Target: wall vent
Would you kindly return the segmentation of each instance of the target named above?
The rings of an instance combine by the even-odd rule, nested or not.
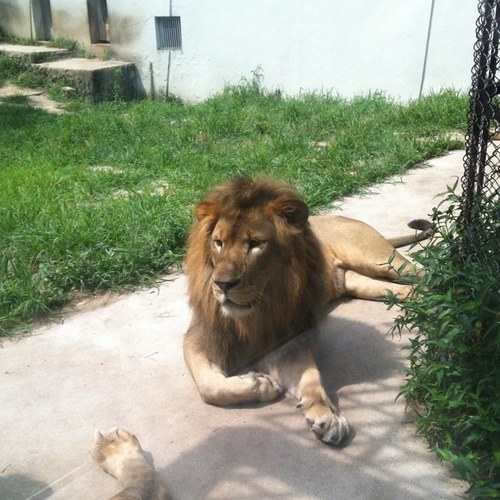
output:
[[[156,36],[157,44],[157,49],[182,49],[181,22],[179,16],[171,16],[167,17],[155,17]]]

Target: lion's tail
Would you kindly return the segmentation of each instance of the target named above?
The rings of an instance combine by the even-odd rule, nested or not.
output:
[[[420,231],[413,234],[391,238],[386,239],[396,248],[402,247],[408,245],[424,240],[431,237],[434,233],[435,227],[430,221],[422,219],[417,219],[409,222],[408,225],[411,228]]]

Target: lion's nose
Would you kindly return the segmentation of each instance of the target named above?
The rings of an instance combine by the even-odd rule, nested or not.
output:
[[[214,279],[213,281],[216,286],[220,288],[223,292],[227,293],[230,289],[234,287],[238,284],[240,280],[238,279],[231,280],[227,281],[217,280]]]

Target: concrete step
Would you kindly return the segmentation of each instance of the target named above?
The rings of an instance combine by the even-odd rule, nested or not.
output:
[[[66,85],[74,88],[76,94],[94,102],[98,102],[117,98],[125,100],[132,100],[141,97],[139,75],[134,64],[129,62],[114,60],[106,60],[70,57],[70,53],[65,49],[51,48],[43,46],[29,46],[0,43],[0,55],[4,55],[29,65],[45,77],[50,82],[62,82]]]
[[[67,49],[57,48],[53,48],[42,46],[29,46],[4,43],[0,43],[0,55],[4,55],[24,63],[40,63],[66,57],[70,55]]]
[[[76,93],[94,102],[99,102],[115,98],[126,100],[132,100],[139,97],[138,86],[139,80],[137,70],[134,64],[128,62],[113,60],[104,61],[97,59],[75,58],[70,58],[41,63],[32,66],[52,82],[62,81],[75,88]]]

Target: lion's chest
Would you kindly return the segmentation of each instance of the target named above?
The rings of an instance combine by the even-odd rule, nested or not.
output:
[[[261,361],[267,356],[281,347],[311,326],[301,321],[295,321],[285,327],[278,325],[269,317],[266,325],[256,320],[242,328],[235,327],[220,337],[220,343],[218,349],[218,353],[224,353],[223,359],[218,360],[228,374],[234,374],[247,369],[253,365]]]

